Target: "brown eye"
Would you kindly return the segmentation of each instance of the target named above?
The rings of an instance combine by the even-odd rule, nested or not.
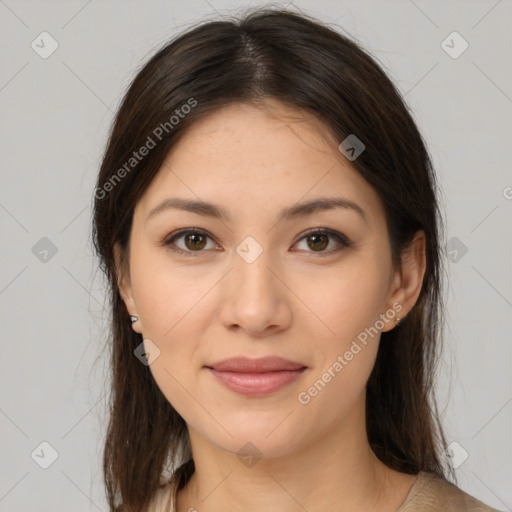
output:
[[[204,248],[206,244],[206,238],[203,234],[193,233],[184,237],[186,247],[191,250],[200,250]]]
[[[315,229],[305,233],[299,241],[299,245],[304,239],[306,242],[306,252],[319,253],[319,255],[328,255],[338,251],[346,247],[350,247],[351,243],[345,236],[340,233],[325,229]],[[334,243],[334,249],[329,250],[325,250],[332,242]],[[336,248],[336,244],[339,246]]]
[[[208,253],[207,246],[209,240],[213,242],[213,249],[220,249],[213,241],[213,238],[204,231],[197,229],[183,229],[172,234],[163,241],[162,244],[177,253],[187,256],[199,256],[203,253]],[[313,229],[303,235],[298,244],[306,241],[306,247],[305,251],[311,253],[318,253],[318,255],[327,255],[337,252],[346,247],[350,247],[351,243],[345,236],[340,233],[326,229]],[[326,250],[333,242],[334,248]]]
[[[184,229],[172,234],[163,241],[163,245],[168,246],[169,249],[180,254],[187,256],[197,256],[206,251],[205,248],[207,246],[208,240],[213,240],[209,235],[202,231],[197,229]],[[214,248],[218,247],[213,243]],[[176,243],[178,242],[183,242],[180,244]]]
[[[328,236],[325,234],[314,234],[307,237],[308,242],[308,246],[312,249],[317,250],[321,250],[325,249],[328,245]]]

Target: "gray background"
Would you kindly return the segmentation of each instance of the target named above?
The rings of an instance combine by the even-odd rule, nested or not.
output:
[[[109,322],[104,308],[104,283],[94,259],[89,235],[93,187],[110,122],[135,69],[162,43],[197,20],[264,3],[215,0],[139,1],[44,1],[0,0],[2,63],[0,71],[1,155],[0,220],[2,234],[0,292],[2,339],[0,414],[1,440],[0,511],[58,511],[107,510],[100,470],[107,390],[104,333]],[[321,1],[312,6],[301,0],[293,3],[305,12],[347,29],[381,62],[403,92],[430,147],[444,193],[441,200],[447,223],[446,241],[450,255],[445,346],[438,387],[439,403],[457,471],[460,487],[500,510],[512,510],[512,387],[511,383],[512,261],[511,85],[512,7],[510,0],[493,1]],[[51,49],[45,30],[59,43],[56,51],[44,60],[31,46],[32,42]],[[470,46],[459,56],[464,40],[449,35],[456,30]],[[59,455],[47,469],[39,467],[52,461],[53,449]]]

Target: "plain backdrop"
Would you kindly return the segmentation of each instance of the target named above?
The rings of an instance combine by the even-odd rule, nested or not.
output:
[[[137,68],[164,42],[201,19],[219,18],[265,3],[216,0],[135,1],[107,0],[40,1],[0,0],[2,63],[0,68],[1,152],[0,216],[1,248],[0,303],[2,338],[0,413],[1,440],[0,511],[107,511],[101,468],[107,386],[104,344],[108,323],[103,280],[91,246],[91,206],[97,172],[113,115]],[[296,0],[292,6],[349,31],[381,63],[403,93],[428,144],[443,191],[441,202],[447,226],[444,244],[450,257],[444,349],[437,389],[444,424],[461,488],[500,510],[512,510],[512,337],[512,236],[511,122],[512,118],[512,4],[510,0],[453,1],[362,1],[318,0],[314,3]]]

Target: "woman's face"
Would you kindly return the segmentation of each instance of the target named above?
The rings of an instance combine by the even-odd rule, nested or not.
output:
[[[318,122],[276,102],[268,102],[273,114],[247,104],[235,104],[214,113],[193,125],[170,154],[135,209],[130,241],[129,272],[121,287],[129,312],[140,319],[133,327],[143,335],[152,374],[163,394],[188,424],[189,432],[231,452],[251,449],[268,457],[283,456],[331,433],[363,428],[365,385],[374,364],[381,332],[392,329],[401,306],[398,275],[393,271],[384,209],[377,194],[357,172]],[[274,355],[299,364],[306,369],[255,376],[218,373],[236,384],[231,388],[211,370],[213,364],[232,357],[262,358]],[[164,201],[176,200],[212,203],[216,207],[191,210],[160,207]],[[320,199],[346,201],[346,207],[298,209],[300,205]],[[199,230],[197,234],[184,232],[168,245],[163,243],[179,230]],[[324,233],[307,234],[314,227]],[[213,216],[212,211],[225,213],[223,217]],[[271,387],[277,382],[288,382],[281,387]],[[251,385],[260,377],[263,384]]]

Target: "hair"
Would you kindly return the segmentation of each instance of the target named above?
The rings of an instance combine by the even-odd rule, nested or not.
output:
[[[417,303],[396,329],[382,333],[376,361],[366,387],[366,423],[369,445],[381,461],[391,468],[411,475],[426,470],[444,478],[456,478],[449,460],[442,456],[446,443],[434,395],[435,373],[439,359],[442,324],[442,219],[438,206],[436,177],[426,146],[402,96],[377,62],[355,40],[305,14],[267,7],[221,21],[211,20],[190,28],[160,48],[139,70],[126,91],[111,128],[96,184],[93,218],[93,243],[107,280],[112,317],[109,334],[111,383],[109,421],[103,453],[103,472],[110,512],[146,510],[167,468],[188,463],[193,467],[186,423],[163,395],[147,367],[133,355],[143,338],[132,330],[129,314],[118,289],[119,270],[115,263],[114,244],[121,248],[121,268],[126,266],[134,208],[172,148],[194,122],[229,104],[244,102],[255,104],[269,98],[313,115],[322,122],[339,142],[354,133],[365,145],[365,150],[351,164],[377,192],[384,205],[393,265],[397,269],[401,269],[401,257],[419,229],[424,231],[426,240],[426,270]],[[143,158],[134,160],[134,152],[151,141],[153,146]]]

